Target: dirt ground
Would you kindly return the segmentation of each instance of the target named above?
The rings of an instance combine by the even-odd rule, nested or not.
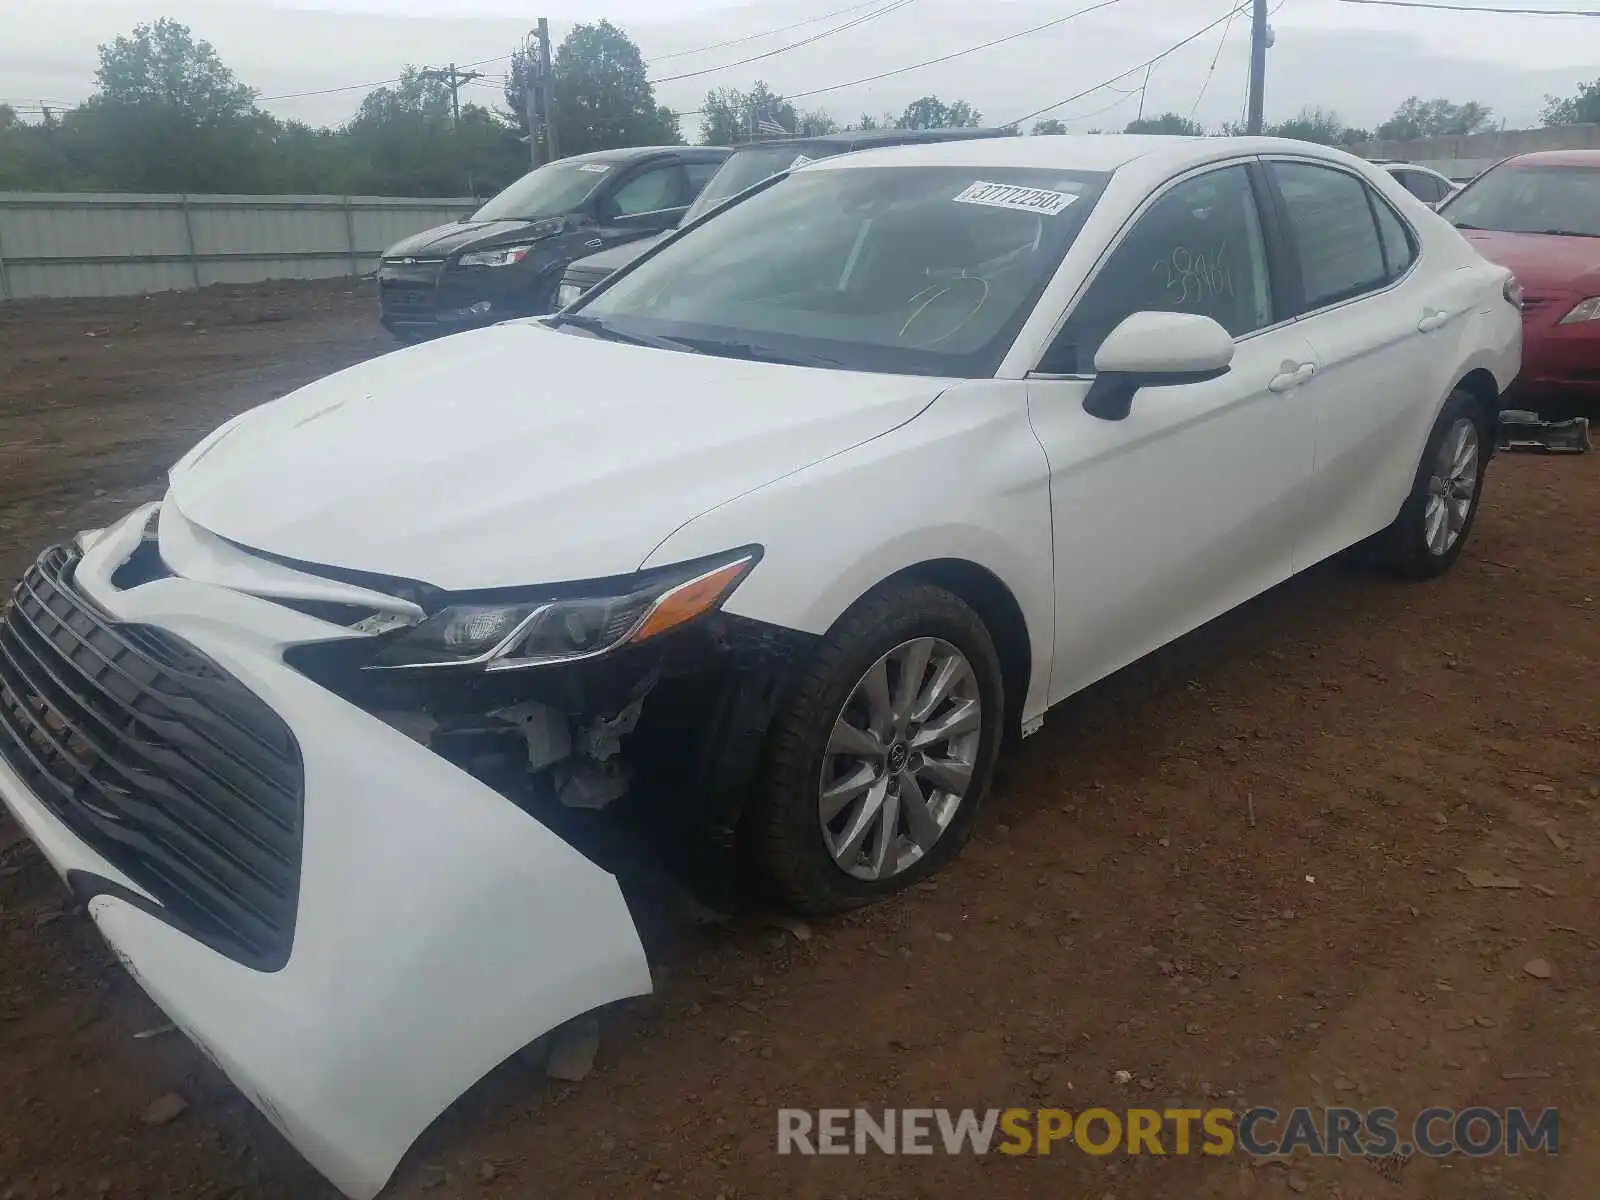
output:
[[[751,910],[725,922],[651,921],[657,994],[605,1013],[598,1067],[582,1084],[559,1084],[513,1059],[442,1116],[407,1157],[387,1195],[412,1199],[488,1197],[1117,1198],[1272,1196],[1593,1200],[1600,1150],[1600,459],[1505,456],[1493,463],[1477,535],[1454,573],[1436,584],[1399,586],[1343,564],[1317,570],[1071,701],[1003,763],[996,794],[966,855],[933,883],[857,917],[787,933]],[[174,1034],[135,1037],[163,1023],[13,824],[0,816],[0,1198],[321,1200],[335,1195],[190,1045]],[[8,585],[40,545],[159,493],[164,466],[226,416],[387,346],[364,285],[343,283],[0,309],[0,581]],[[1384,1172],[1348,1159],[1250,1165],[1241,1157],[1087,1155],[1062,1143],[1050,1157],[778,1157],[778,1108],[1327,1105],[1514,1106],[1560,1109],[1560,1155],[1422,1160]],[[178,1116],[149,1110],[169,1093],[187,1103]]]

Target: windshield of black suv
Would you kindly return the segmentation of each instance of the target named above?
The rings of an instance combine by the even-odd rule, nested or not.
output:
[[[756,192],[706,223],[685,232],[557,320],[596,335],[679,347],[703,353],[860,370],[975,378],[992,375],[1101,194],[1108,176],[1101,173],[997,167],[848,167],[842,165],[791,175]]]
[[[474,220],[532,220],[566,214],[577,210],[616,167],[611,163],[559,161],[541,167],[524,176],[488,201],[474,215]]]
[[[715,205],[774,175],[826,155],[817,151],[808,156],[804,148],[792,146],[768,146],[738,151],[732,154],[706,185],[685,214],[683,223],[687,224],[698,218]]]
[[[1442,214],[1457,227],[1510,232],[1600,237],[1600,169],[1590,168],[1506,164],[1491,170],[1441,208]]]

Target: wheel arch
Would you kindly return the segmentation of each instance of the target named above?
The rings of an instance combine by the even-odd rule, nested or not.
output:
[[[1008,740],[1020,731],[1023,708],[1029,691],[1033,667],[1033,646],[1023,609],[1011,589],[993,571],[971,560],[960,558],[938,558],[906,566],[877,583],[857,600],[856,604],[889,587],[914,580],[946,589],[974,610],[989,631],[1001,663],[1005,702],[1005,730]]]
[[[1479,366],[1467,372],[1451,391],[1461,390],[1473,395],[1483,408],[1488,428],[1492,432],[1498,418],[1500,399],[1500,387],[1492,372],[1485,367]]]

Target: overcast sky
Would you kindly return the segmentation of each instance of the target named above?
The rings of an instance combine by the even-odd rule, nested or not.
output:
[[[608,17],[638,41],[657,78],[713,68],[782,46],[871,12],[871,7],[750,41],[694,54],[678,53],[804,21],[848,7],[846,0],[426,0],[0,0],[0,100],[27,106],[76,103],[92,92],[97,44],[162,15],[186,22],[280,115],[333,125],[349,117],[361,99],[363,87],[286,100],[284,94],[383,82],[408,63],[430,66],[488,60],[478,69],[497,73],[542,8],[558,40],[575,20]],[[1272,21],[1277,41],[1269,56],[1268,119],[1284,119],[1308,104],[1331,107],[1351,125],[1374,126],[1410,94],[1481,100],[1514,127],[1535,123],[1546,93],[1570,94],[1579,82],[1600,78],[1600,19],[1404,11],[1322,0],[1284,0]],[[1121,0],[1106,9],[1024,38],[867,85],[841,88],[798,101],[801,107],[824,107],[842,120],[899,109],[924,93],[973,102],[989,123],[1005,123],[1093,86],[1171,46],[1229,11],[1230,0]],[[696,109],[710,86],[744,87],[761,77],[785,95],[828,87],[1005,36],[1088,5],[1092,0],[913,0],[897,11],[763,61],[661,85],[657,98],[681,111]],[[1212,125],[1241,115],[1248,59],[1248,16],[1243,16],[1180,49],[1153,70],[1145,111],[1176,111]],[[1119,126],[1137,115],[1143,71],[1052,112],[1076,130]],[[500,102],[498,87],[478,84],[465,92],[481,102]],[[1582,7],[1569,0],[1521,0],[1525,7]],[[683,131],[693,139],[699,122],[689,117]]]

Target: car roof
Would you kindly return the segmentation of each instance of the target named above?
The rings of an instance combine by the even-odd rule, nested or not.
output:
[[[1508,162],[1520,165],[1558,167],[1600,167],[1600,149],[1572,149],[1562,150],[1535,151],[1514,156]]]
[[[1101,135],[1092,134],[993,138],[911,144],[863,150],[826,159],[802,168],[807,171],[885,166],[926,166],[1003,167],[1112,172],[1139,160],[1151,160],[1152,164],[1177,169],[1247,154],[1290,153],[1347,162],[1353,157],[1337,149],[1288,139],[1261,137],[1193,137],[1158,135]]]
[[[693,147],[681,145],[661,145],[657,146],[638,146],[594,151],[564,157],[558,161],[565,163],[601,162],[608,163],[629,162],[648,157],[669,154],[686,154],[698,157],[726,156],[728,149],[723,147]]]

